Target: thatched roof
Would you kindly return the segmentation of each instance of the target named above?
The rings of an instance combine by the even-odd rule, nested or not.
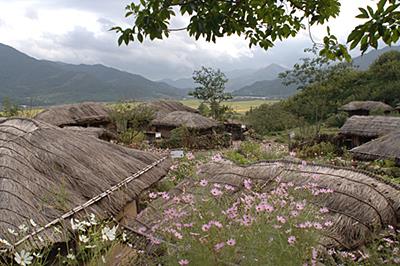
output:
[[[184,126],[191,129],[207,129],[217,127],[221,126],[217,121],[203,116],[199,114],[183,111],[176,111],[167,114],[161,118],[157,118],[150,123],[154,126],[167,127],[177,127]]]
[[[246,167],[242,167],[225,163],[211,163],[201,166],[198,170],[200,178],[205,178],[210,183],[228,184],[236,188],[235,194],[223,194],[230,197],[239,197],[243,188],[244,179],[250,179],[267,193],[277,186],[277,182],[272,182],[278,175],[282,182],[292,182],[296,187],[313,183],[319,189],[323,188],[332,189],[333,193],[320,194],[314,197],[311,202],[317,206],[327,207],[330,211],[328,217],[335,223],[326,233],[322,243],[327,248],[334,247],[357,248],[363,245],[366,241],[388,225],[397,225],[400,220],[400,187],[393,184],[389,184],[379,177],[350,169],[318,165],[302,165],[297,163],[284,161],[263,162]],[[137,222],[131,225],[138,231],[145,225],[148,230],[143,233],[151,233],[151,227],[157,224],[164,210],[172,207],[176,208],[176,203],[173,198],[183,193],[188,193],[196,196],[200,193],[204,193],[204,189],[199,191],[196,180],[188,179],[169,192],[171,200],[158,199],[138,215]]]
[[[349,103],[344,105],[340,108],[340,110],[345,111],[349,111],[364,110],[368,111],[377,110],[388,111],[392,111],[393,109],[391,106],[379,101],[353,101]]]
[[[392,159],[396,160],[399,165],[400,163],[400,131],[397,131],[366,143],[358,147],[352,149],[351,152],[355,158],[366,160],[388,159]]]
[[[74,209],[70,214],[74,217],[81,219],[88,214],[93,213],[100,219],[108,218],[119,213],[126,204],[136,198],[144,190],[156,182],[166,174],[169,166],[169,161],[161,162],[139,175],[135,174],[162,158],[157,155],[116,145],[82,134],[73,133],[57,127],[39,121],[28,119],[10,119],[0,123],[0,239],[6,239],[10,244],[18,243],[24,235],[15,236],[8,231],[9,228],[18,231],[18,226],[25,225],[29,227],[28,233],[34,232],[38,228],[52,222],[65,215],[56,225],[69,228],[71,217],[65,214]],[[52,225],[50,227],[24,242],[17,248],[37,248],[57,242],[65,240],[65,235],[57,233]],[[118,188],[107,197],[104,192],[133,175],[135,177],[125,186]],[[77,208],[89,200],[103,193],[103,197],[98,197],[99,201],[79,212]],[[32,228],[30,219],[37,223],[38,227]],[[5,247],[0,242],[0,250]],[[40,235],[44,242],[38,240]]]
[[[110,140],[116,140],[117,138],[116,134],[104,128],[92,127],[83,127],[71,126],[73,127],[68,126],[63,128],[65,130],[87,135],[100,139],[109,141]]]
[[[147,102],[145,105],[151,108],[155,111],[157,119],[158,118],[160,118],[164,116],[169,113],[177,111],[182,111],[194,113],[198,113],[198,110],[195,109],[187,106],[181,103],[181,102],[176,101],[158,100],[160,101],[155,101]]]
[[[103,104],[91,102],[85,102],[87,103],[74,104],[57,106],[47,109],[35,116],[35,119],[57,126],[61,127],[68,126],[83,126],[94,125],[109,124],[111,121],[109,114],[109,109]]]
[[[348,118],[346,122],[340,130],[340,133],[346,135],[350,135],[370,137],[378,137],[400,129],[400,117],[378,116],[353,116]]]
[[[400,104],[398,104],[395,108],[395,110],[399,110],[400,112]]]

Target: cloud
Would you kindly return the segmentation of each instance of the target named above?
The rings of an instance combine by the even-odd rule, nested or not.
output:
[[[260,68],[272,63],[276,63],[289,67],[296,63],[299,58],[304,56],[303,49],[312,46],[307,30],[303,31],[295,38],[276,43],[275,47],[266,51],[260,48],[249,49],[248,41],[236,36],[218,39],[216,44],[210,43],[203,40],[196,41],[185,32],[175,32],[167,40],[146,41],[142,44],[132,43],[127,47],[123,45],[118,47],[117,42],[118,34],[108,31],[112,26],[119,25],[129,26],[133,20],[124,18],[124,7],[131,1],[127,0],[99,0],[95,1],[69,0],[14,0],[0,3],[0,16],[8,25],[0,23],[0,41],[13,46],[28,54],[38,58],[78,64],[82,63],[91,64],[99,63],[146,76],[152,79],[175,78],[190,76],[194,70],[203,65],[219,68],[226,71],[249,68]],[[333,33],[337,35],[341,41],[345,40],[350,31],[358,22],[354,17],[358,11],[356,7],[365,5],[365,1],[359,0],[347,1],[341,0],[343,10],[339,18],[329,23]],[[321,40],[326,31],[326,25],[312,28],[312,34],[317,41]],[[189,17],[178,17],[172,20],[171,26],[177,28],[187,25]]]
[[[35,9],[32,9],[30,8],[26,10],[25,15],[25,16],[29,18],[29,19],[36,20],[39,18],[38,13]]]

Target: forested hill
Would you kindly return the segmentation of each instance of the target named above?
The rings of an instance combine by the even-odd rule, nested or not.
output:
[[[102,65],[75,65],[35,59],[7,45],[0,44],[0,99],[7,97],[21,104],[31,104],[42,105],[59,104],[73,102],[78,102],[90,100],[95,101],[115,101],[125,99],[170,98],[181,97],[187,93],[162,82],[154,82],[139,75],[133,74]]]

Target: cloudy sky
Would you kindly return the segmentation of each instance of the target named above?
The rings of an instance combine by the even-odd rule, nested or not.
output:
[[[304,48],[311,47],[311,43],[308,32],[304,31],[295,38],[279,43],[272,49],[265,51],[259,48],[249,49],[246,41],[237,37],[219,39],[216,44],[206,42],[202,40],[196,41],[187,36],[186,32],[173,33],[169,39],[151,42],[147,41],[142,44],[131,44],[127,47],[117,45],[117,35],[107,30],[114,25],[128,25],[129,20],[124,19],[124,8],[129,1],[123,0],[0,0],[0,42],[11,46],[38,59],[44,59],[77,64],[81,63],[92,64],[100,63],[134,73],[141,74],[151,79],[174,78],[190,76],[193,70],[203,65],[229,70],[247,68],[258,68],[274,63],[289,67],[302,57]],[[357,8],[375,2],[370,0],[342,0],[342,9],[340,17],[330,22],[331,29],[343,42],[351,30],[359,22],[354,17],[358,12]],[[311,30],[315,39],[319,40],[324,36],[325,26]],[[177,25],[183,25],[184,19],[180,18],[173,22]]]

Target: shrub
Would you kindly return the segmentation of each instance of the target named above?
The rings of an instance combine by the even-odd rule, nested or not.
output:
[[[327,159],[331,159],[337,156],[336,155],[337,150],[336,146],[331,143],[327,142],[322,142],[311,146],[306,146],[299,150],[298,152],[298,156],[305,159],[308,158],[312,158],[322,156],[326,157]]]
[[[331,127],[338,127],[338,128],[343,126],[346,121],[348,117],[347,113],[343,112],[340,112],[336,114],[332,114],[325,122],[326,126]]]
[[[138,131],[131,129],[127,129],[127,130],[122,132],[118,134],[118,140],[123,143],[127,145],[132,145],[136,147],[140,147],[140,146],[146,139],[146,137],[143,132]]]
[[[149,107],[143,104],[127,103],[122,103],[117,104],[113,107],[110,115],[112,120],[114,121],[117,127],[117,132],[124,132],[129,129],[132,129],[137,131],[141,131],[147,128],[150,123],[155,117],[155,112]]]
[[[268,134],[272,132],[281,131],[299,126],[303,123],[299,118],[285,110],[285,108],[279,103],[271,105],[264,104],[247,112],[244,119],[258,134],[264,135]]]
[[[240,147],[236,150],[230,150],[224,153],[224,156],[228,159],[236,163],[236,164],[243,165],[259,161],[266,160],[270,160],[282,158],[285,154],[285,151],[276,149],[277,148],[269,147],[267,149],[260,144],[256,142],[249,141],[245,141],[240,144]]]

